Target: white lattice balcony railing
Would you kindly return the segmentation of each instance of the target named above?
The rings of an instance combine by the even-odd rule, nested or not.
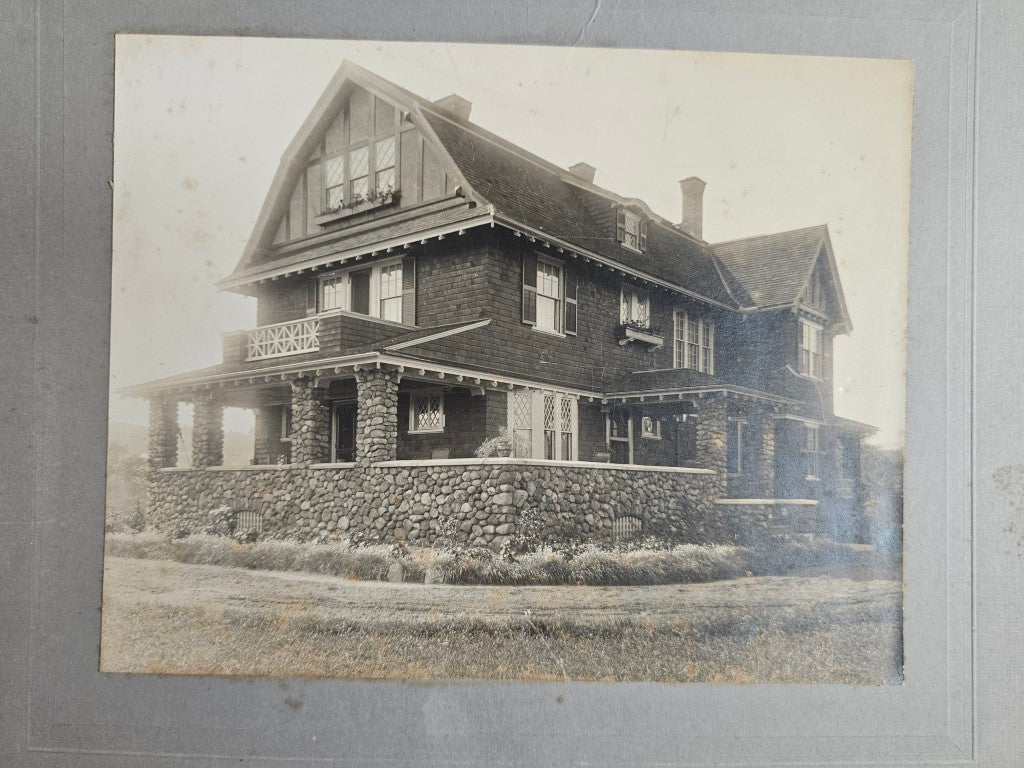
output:
[[[304,319],[260,327],[248,333],[247,352],[246,360],[257,360],[315,351],[319,350],[319,318],[305,318]]]

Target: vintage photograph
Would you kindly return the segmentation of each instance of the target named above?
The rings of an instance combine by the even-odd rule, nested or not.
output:
[[[101,662],[103,672],[399,679],[566,680],[899,685],[902,672],[902,514],[912,63],[907,61],[696,52],[422,43],[119,35],[116,44],[110,395]]]

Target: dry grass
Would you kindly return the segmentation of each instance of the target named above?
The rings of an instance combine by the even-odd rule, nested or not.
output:
[[[646,585],[707,582],[753,575],[785,574],[801,568],[848,563],[855,554],[848,548],[825,541],[777,544],[763,550],[723,545],[710,546],[680,545],[671,548],[611,550],[590,546],[567,552],[543,548],[510,561],[487,549],[452,551],[413,547],[402,554],[385,545],[353,546],[343,543],[300,543],[282,540],[269,540],[245,545],[229,538],[199,535],[173,541],[148,532],[144,534],[108,534],[105,540],[107,556],[166,559],[192,564],[223,565],[264,570],[298,571],[366,580],[385,580],[392,565],[402,564],[407,582],[423,582],[429,572],[431,580],[452,584],[505,585]]]

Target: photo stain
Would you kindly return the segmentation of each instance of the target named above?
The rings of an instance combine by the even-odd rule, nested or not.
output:
[[[301,710],[303,703],[301,700],[298,700],[291,697],[286,697],[285,702],[292,710],[297,711]]]

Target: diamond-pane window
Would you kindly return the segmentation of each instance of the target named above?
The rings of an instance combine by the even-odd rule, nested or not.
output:
[[[444,427],[443,400],[441,394],[412,397],[410,412],[410,432],[442,432]]]
[[[324,165],[324,173],[327,207],[332,208],[340,207],[343,203],[344,181],[344,156],[327,159]]]
[[[368,183],[369,151],[368,147],[362,147],[351,152],[349,156],[351,184],[351,193],[353,198],[360,197],[365,198],[368,191]]]
[[[394,188],[395,174],[395,139],[391,137],[377,142],[375,149],[375,189],[377,193],[382,193]]]

